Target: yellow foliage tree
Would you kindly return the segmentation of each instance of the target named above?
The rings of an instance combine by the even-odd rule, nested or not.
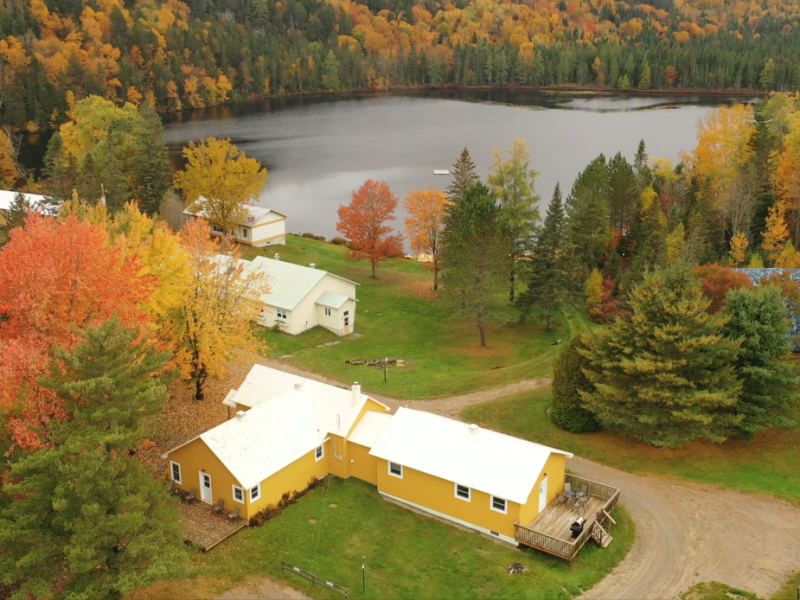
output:
[[[746,257],[745,253],[749,245],[749,241],[743,232],[738,232],[731,238],[730,245],[729,255],[737,267],[745,261]]]
[[[769,253],[769,260],[775,262],[783,249],[783,244],[789,235],[788,227],[784,218],[783,210],[775,206],[770,208],[766,223],[766,228],[762,235],[763,239],[762,248]]]
[[[203,400],[205,383],[208,377],[217,377],[226,373],[237,357],[245,360],[259,348],[252,333],[251,324],[257,320],[263,309],[261,296],[269,292],[269,288],[260,275],[247,271],[234,244],[228,236],[222,240],[210,239],[210,226],[202,220],[192,219],[181,232],[182,247],[189,259],[190,283],[185,288],[172,319],[175,339],[176,359],[183,377],[193,383],[195,400]]]
[[[775,261],[774,267],[779,268],[796,268],[800,267],[800,253],[797,252],[791,240],[788,240],[783,247],[779,255]]]
[[[189,205],[190,212],[204,215],[210,223],[228,232],[246,220],[247,214],[244,203],[258,198],[258,193],[267,181],[267,172],[256,159],[248,157],[227,139],[217,139],[210,136],[199,143],[190,142],[183,152],[188,164],[185,169],[176,173],[174,177],[175,187],[183,191]]]
[[[590,311],[602,302],[603,292],[603,276],[597,269],[593,269],[585,284],[584,295],[587,308]]]
[[[667,264],[671,265],[681,261],[685,260],[686,251],[685,234],[685,228],[682,222],[680,222],[666,238],[666,256]]]
[[[404,206],[409,215],[405,220],[405,231],[413,252],[430,255],[434,279],[433,289],[438,290],[439,261],[441,250],[441,237],[444,226],[443,222],[446,208],[449,203],[446,193],[440,190],[434,188],[423,190],[411,190],[405,201]]]

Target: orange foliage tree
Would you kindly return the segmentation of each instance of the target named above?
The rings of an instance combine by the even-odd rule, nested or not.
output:
[[[394,212],[399,200],[391,191],[387,183],[368,179],[358,190],[353,192],[351,204],[339,206],[337,230],[345,236],[349,246],[348,258],[352,260],[369,259],[372,270],[371,276],[376,277],[376,269],[380,262],[402,255],[402,235],[391,235],[393,230],[385,222],[395,220]]]
[[[692,270],[693,275],[701,281],[703,294],[711,301],[708,309],[709,313],[717,313],[722,309],[727,292],[731,289],[738,289],[744,287],[754,287],[749,277],[743,273],[737,272],[729,268],[714,263],[706,265],[695,265]]]
[[[444,226],[444,213],[449,202],[446,193],[440,190],[434,188],[423,190],[412,190],[405,200],[404,207],[409,214],[405,221],[405,231],[413,252],[430,255],[434,279],[433,289],[438,290],[439,263],[441,250],[441,236]]]
[[[34,448],[48,444],[48,423],[65,418],[62,406],[53,394],[42,389],[36,382],[45,372],[56,345],[69,349],[78,340],[77,329],[103,322],[116,315],[123,325],[135,327],[145,325],[149,317],[139,308],[153,292],[154,278],[141,273],[142,267],[135,256],[124,257],[119,247],[111,244],[104,225],[80,221],[75,215],[62,221],[30,212],[24,228],[13,229],[9,243],[0,252],[0,353],[3,357],[0,366],[0,410],[10,413],[9,424],[14,442],[23,448]]]

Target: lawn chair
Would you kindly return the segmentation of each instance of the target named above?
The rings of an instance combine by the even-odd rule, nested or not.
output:
[[[580,493],[583,496],[588,496],[588,485],[585,485],[585,484],[581,486]]]
[[[573,509],[578,510],[583,514],[585,510],[585,507],[589,499],[588,495],[583,495],[576,499],[572,507]]]
[[[571,494],[571,485],[569,482],[565,482],[562,492],[557,495],[557,499],[559,504],[563,504],[570,500]]]
[[[220,514],[224,512],[224,498],[219,498],[217,504],[211,506],[212,513],[220,513]]]
[[[228,518],[234,520],[239,518],[240,507],[236,505],[234,512],[226,514]]]
[[[183,496],[183,500],[188,503],[192,503],[196,501],[196,499],[197,489],[193,487],[189,493],[185,496]]]

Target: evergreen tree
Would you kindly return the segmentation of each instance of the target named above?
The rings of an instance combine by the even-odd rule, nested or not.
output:
[[[149,215],[154,215],[159,212],[163,199],[172,187],[168,149],[164,139],[164,128],[158,115],[152,108],[147,107],[139,110],[143,117],[140,129],[137,133],[137,150],[132,167],[132,187],[131,194],[139,203],[140,208]]]
[[[560,350],[553,364],[552,402],[550,415],[553,422],[561,428],[574,433],[581,433],[598,430],[600,426],[593,414],[584,407],[581,392],[590,393],[594,387],[584,374],[582,369],[590,367],[589,361],[578,350],[585,348],[580,335],[569,340]]]
[[[134,455],[141,418],[158,410],[167,396],[165,385],[153,373],[162,371],[168,358],[114,320],[86,331],[71,352],[59,351],[45,384],[64,401],[71,418],[52,427],[52,445],[13,463],[9,474],[12,482],[3,487],[4,502],[0,502],[0,578],[4,583],[21,585],[11,598],[50,597],[55,594],[62,598],[119,598],[135,589],[179,573],[185,559],[182,530],[175,506],[163,487]]]
[[[608,184],[608,174],[605,157],[601,154],[598,158],[591,162],[575,181],[566,202],[567,226],[566,224],[568,253],[572,261],[572,265],[584,280],[592,268],[601,266],[609,233]]]
[[[468,149],[465,147],[456,163],[454,163],[452,172],[453,180],[446,190],[449,201],[457,204],[465,195],[468,188],[480,181],[476,171],[475,165],[471,159]]]
[[[341,88],[341,84],[339,76],[339,63],[333,51],[334,50],[329,50],[324,61],[323,66],[322,83],[325,89],[331,92],[337,91]]]
[[[450,311],[461,315],[469,323],[477,327],[480,333],[480,346],[486,346],[486,327],[489,322],[504,322],[505,317],[495,296],[507,275],[510,252],[507,233],[502,226],[500,212],[490,189],[479,182],[469,187],[460,202],[449,205],[445,218],[445,228],[443,236],[441,279],[444,287],[440,296]]]
[[[556,184],[555,190],[547,211],[543,226],[539,231],[531,250],[526,290],[521,296],[518,303],[522,311],[523,318],[533,310],[544,314],[547,330],[551,328],[553,314],[567,303],[569,295],[569,272],[564,250],[566,241],[565,236],[565,217],[562,202],[562,197],[559,184]]]
[[[22,192],[18,191],[15,196],[4,217],[5,224],[2,227],[4,231],[6,240],[9,239],[9,235],[12,229],[19,227],[23,227],[29,210],[31,209],[31,204],[26,195]],[[0,242],[0,246],[4,245]]]
[[[729,319],[723,328],[723,334],[734,340],[742,340],[736,363],[736,373],[742,381],[742,391],[734,411],[743,418],[735,427],[735,433],[747,438],[769,427],[786,427],[794,425],[800,403],[799,377],[795,375],[792,366],[782,361],[788,353],[791,327],[788,308],[783,298],[780,287],[774,286],[731,289],[725,298],[724,307]]]
[[[581,394],[585,405],[603,426],[660,447],[678,447],[698,439],[722,442],[743,418],[732,413],[741,388],[734,369],[739,342],[722,334],[723,316],[707,312],[709,300],[703,295],[700,284],[685,265],[646,273],[643,282],[634,288],[630,296],[631,316],[617,319],[608,327],[596,330],[585,339],[586,349],[580,352],[592,363],[585,371],[595,390]]]
[[[43,179],[42,183],[46,197],[50,200],[50,204],[55,207],[72,197],[72,191],[77,185],[76,178],[78,167],[71,154],[67,156],[63,149],[63,141],[61,135],[57,132],[50,138],[44,160]]]

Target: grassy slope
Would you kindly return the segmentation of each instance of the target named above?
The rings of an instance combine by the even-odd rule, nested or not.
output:
[[[130,599],[177,597],[210,598],[224,590],[242,584],[249,576],[264,576],[295,587],[317,598],[341,597],[318,587],[306,586],[306,581],[282,571],[280,561],[284,560],[349,588],[353,597],[378,598],[530,598],[554,600],[575,595],[599,581],[625,556],[633,543],[634,525],[622,506],[615,510],[614,542],[605,551],[590,541],[571,566],[565,561],[533,551],[516,550],[412,512],[383,500],[373,486],[354,479],[344,480],[331,478],[329,489],[318,488],[284,511],[282,515],[258,528],[247,528],[206,554],[192,553],[189,579],[164,583],[136,592]],[[361,556],[367,557],[367,594],[361,594]],[[527,573],[508,576],[507,567],[514,562],[522,562],[528,569]]]
[[[358,304],[355,330],[363,336],[339,338],[319,327],[298,336],[287,336],[266,331],[260,332],[272,356],[294,355],[289,359],[297,365],[348,383],[357,380],[369,390],[398,398],[427,399],[470,392],[530,378],[549,375],[551,362],[557,350],[551,343],[569,336],[569,328],[583,326],[576,316],[571,324],[561,317],[552,331],[545,332],[542,324],[530,319],[524,325],[512,320],[507,325],[491,327],[488,333],[488,348],[480,348],[477,329],[463,324],[450,316],[437,304],[432,289],[432,277],[417,261],[405,260],[378,269],[378,278],[372,279],[367,262],[355,263],[345,260],[345,247],[289,235],[285,247],[273,247],[266,250],[246,248],[245,259],[260,254],[271,256],[278,250],[282,259],[305,265],[314,262],[318,267],[351,279],[361,284],[357,290]],[[382,358],[387,356],[403,359],[406,366],[390,369],[388,382],[384,383],[382,369],[347,365],[343,361],[349,358]],[[342,343],[319,348],[321,344],[337,340]],[[508,317],[515,317],[515,312],[509,308]]]
[[[545,414],[550,402],[550,387],[493,401],[471,407],[462,413],[465,419],[517,436],[564,449],[584,457],[629,471],[660,474],[720,485],[744,491],[765,493],[796,502],[800,496],[800,475],[797,470],[800,459],[800,429],[772,430],[760,433],[753,442],[728,442],[721,444],[698,442],[677,450],[653,448],[649,445],[605,431],[586,434],[573,434],[556,427]]]

